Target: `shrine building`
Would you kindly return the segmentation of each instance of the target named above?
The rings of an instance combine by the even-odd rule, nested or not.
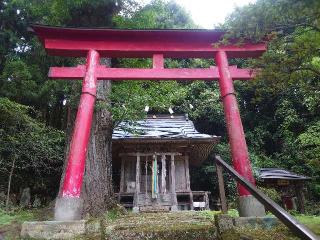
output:
[[[214,135],[202,134],[195,129],[193,122],[189,120],[187,116],[181,115],[148,115],[145,120],[137,121],[132,124],[122,122],[115,130],[113,134],[113,154],[114,182],[118,198],[121,204],[127,208],[131,208],[135,211],[186,210],[193,210],[194,208],[209,209],[209,200],[208,196],[209,192],[203,191],[192,191],[190,184],[190,179],[189,166],[199,166],[208,156],[218,141],[220,137]]]

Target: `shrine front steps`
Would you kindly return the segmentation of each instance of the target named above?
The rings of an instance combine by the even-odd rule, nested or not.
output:
[[[194,239],[196,240],[216,239],[216,228],[213,220],[206,217],[198,212],[185,211],[185,212],[154,213],[142,213],[129,215],[121,219],[121,218],[114,221],[110,224],[106,224],[105,231],[104,232],[106,240],[118,240],[141,239],[166,239],[171,240],[180,239]]]
[[[101,221],[97,220],[87,221],[63,222],[44,222],[24,223],[22,227],[22,238],[27,239],[94,239],[117,240],[142,239],[165,239],[163,240],[187,239],[204,240],[209,239],[213,240],[218,239],[258,239],[256,238],[243,238],[237,232],[236,228],[238,227],[255,229],[256,227],[260,227],[268,232],[270,228],[279,225],[277,220],[269,217],[263,218],[235,218],[225,215],[221,215],[217,216],[209,215],[204,212],[185,211],[181,212],[157,213],[144,213],[124,215],[116,219],[105,219]],[[233,238],[230,238],[232,234]]]
[[[143,207],[140,207],[139,210],[140,213],[159,213],[170,212],[170,207],[168,206],[147,206]]]

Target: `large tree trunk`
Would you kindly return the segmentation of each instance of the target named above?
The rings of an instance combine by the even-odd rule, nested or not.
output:
[[[97,106],[95,111],[87,153],[87,158],[82,193],[82,197],[84,201],[84,212],[93,216],[96,216],[102,213],[106,210],[114,205],[113,195],[112,172],[112,133],[113,127],[111,114],[107,108],[109,104],[109,96],[111,89],[111,81],[98,81],[97,98]]]
[[[90,140],[89,141],[87,151],[87,156],[82,188],[81,197],[84,202],[83,215],[97,216],[104,213],[108,209],[113,207],[115,203],[113,196],[112,169],[112,140],[113,124],[111,114],[108,108],[110,103],[109,99],[109,95],[111,91],[111,81],[98,81],[97,90],[97,98],[95,111],[93,117]],[[67,117],[68,122],[67,127],[67,142],[64,166],[60,184],[59,196],[61,196],[66,167],[70,141],[75,118],[76,110],[75,111],[71,110],[71,116]],[[110,60],[105,60],[104,63],[110,66]]]

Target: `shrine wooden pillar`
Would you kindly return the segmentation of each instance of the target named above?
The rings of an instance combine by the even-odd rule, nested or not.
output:
[[[235,170],[253,184],[255,185],[255,180],[252,171],[248,151],[237,101],[234,88],[233,80],[230,73],[227,55],[225,51],[217,51],[215,58],[218,68],[220,77],[219,78],[219,83],[221,98],[223,103],[226,122],[232,159]],[[238,184],[238,192],[240,196],[239,201],[239,208],[240,216],[261,216],[265,215],[265,211],[263,205],[258,202],[244,187]]]
[[[121,173],[120,178],[120,193],[123,193],[124,192],[125,178],[124,180],[125,176],[125,158],[123,157],[121,157],[121,171],[120,175]]]
[[[134,205],[133,210],[134,212],[138,212],[139,210],[138,204],[139,202],[140,184],[140,174],[141,176],[140,167],[140,162],[141,160],[140,155],[138,152],[136,159],[136,182],[134,198]]]
[[[193,194],[191,190],[190,183],[190,179],[189,162],[189,157],[188,153],[185,153],[184,159],[185,165],[184,163],[185,167],[185,171],[186,183],[186,187],[187,191],[189,191],[190,206],[190,210],[193,210],[194,209],[193,204]]]
[[[177,198],[175,184],[176,186],[175,179],[175,155],[173,154],[171,154],[171,170],[170,168],[171,176],[171,190],[172,202],[171,211],[176,211],[178,210],[177,203]]]
[[[189,164],[189,155],[186,153],[184,157],[185,166],[185,170],[186,184],[186,188],[189,192],[191,190],[190,185],[190,179]]]
[[[305,201],[303,191],[303,183],[298,183],[294,185],[296,195],[297,199],[297,205],[298,205],[297,207],[299,212],[303,214],[305,213],[305,205],[304,207]]]
[[[166,158],[165,154],[162,154],[161,157],[161,165],[162,169],[161,174],[161,193],[164,194],[166,193]]]
[[[218,181],[219,193],[221,205],[221,209],[222,213],[227,214],[228,210],[227,203],[227,201],[225,193],[225,189],[223,175],[223,171],[222,166],[221,166],[218,164],[216,164],[216,169]]]

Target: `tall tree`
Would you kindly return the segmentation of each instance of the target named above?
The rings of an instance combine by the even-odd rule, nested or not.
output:
[[[99,81],[97,87],[97,102],[100,107],[96,108],[94,113],[92,126],[89,144],[87,150],[87,156],[81,196],[84,203],[84,213],[96,216],[101,214],[107,209],[112,207],[114,203],[113,196],[112,173],[112,151],[111,147],[112,141],[113,123],[110,108],[110,103],[111,81]],[[100,1],[81,1],[80,5],[68,2],[54,6],[59,8],[59,13],[63,13],[63,16],[58,16],[58,22],[67,14],[67,17],[61,25],[69,26],[94,27],[113,27],[112,17],[123,9],[124,4],[133,4],[133,1],[109,1],[104,0]],[[103,59],[103,64],[110,66],[110,59]],[[70,117],[68,125],[71,128],[74,117]],[[70,111],[75,115],[76,109]],[[71,129],[67,129],[68,133],[72,133]],[[62,176],[60,187],[64,180]],[[79,22],[79,15],[83,16]],[[65,154],[68,155],[68,146]],[[63,168],[66,169],[66,161]]]

